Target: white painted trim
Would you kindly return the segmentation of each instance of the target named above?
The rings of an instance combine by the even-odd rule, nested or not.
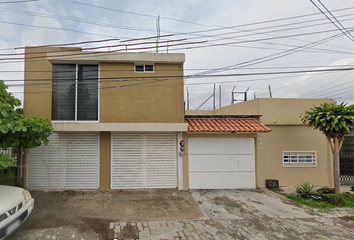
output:
[[[148,132],[188,132],[188,123],[109,123],[87,122],[52,122],[52,123],[56,132],[83,132],[81,131],[90,132],[94,132],[94,131],[98,132],[102,131],[119,132],[141,132],[139,133]]]
[[[183,139],[182,132],[178,132],[177,135],[177,141],[176,145],[177,149],[177,186],[179,190],[183,190],[183,156],[182,156],[179,154],[180,150],[180,143]]]
[[[317,167],[317,161],[318,163],[317,156],[317,151],[282,151],[282,166],[286,168],[294,168],[292,167],[299,168],[304,168],[313,167]],[[309,162],[296,162],[284,163],[284,155],[287,153],[309,153],[314,154],[315,160],[315,162],[307,163]]]

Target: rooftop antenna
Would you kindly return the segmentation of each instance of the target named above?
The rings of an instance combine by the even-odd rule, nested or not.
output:
[[[157,34],[156,43],[156,53],[158,53],[158,44],[160,36],[160,15],[158,15],[158,17],[156,21]]]
[[[272,98],[271,86],[269,85],[268,84],[269,94],[270,98]]]

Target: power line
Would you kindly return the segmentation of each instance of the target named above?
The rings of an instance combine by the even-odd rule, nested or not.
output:
[[[335,31],[333,30],[325,30],[327,31],[309,32],[310,33],[295,34],[286,36],[282,36],[270,38],[258,39],[239,41],[226,43],[216,44],[208,44],[203,46],[195,47],[190,47],[193,48],[209,47],[214,46],[224,46],[228,44],[236,44],[253,42],[264,41],[272,40],[289,37],[290,36],[295,36],[310,35],[314,34],[325,33]],[[174,44],[163,46],[158,46],[161,47],[168,47],[172,49],[170,50],[174,50],[173,47],[176,46],[190,44],[195,44],[206,43],[206,41],[201,41],[199,42],[190,42],[178,44]],[[152,46],[154,47],[145,47],[129,49],[132,50],[144,50],[154,48],[156,48],[156,46]],[[25,58],[4,58],[0,58],[1,61],[8,60],[20,60],[25,59]],[[81,53],[76,53],[70,55],[86,55],[91,53],[85,52],[79,52]],[[295,47],[295,49],[299,49],[303,48],[305,46],[309,46],[314,44],[315,43],[312,43],[298,47]],[[118,49],[120,50],[106,51],[105,53],[121,51],[125,51],[125,49]],[[44,58],[44,54],[43,56],[27,57],[26,58],[26,59],[32,58]],[[292,50],[287,50],[283,52],[293,51],[294,49],[290,49]],[[322,40],[315,42],[318,43],[322,41]],[[64,55],[61,55],[57,57],[62,57]],[[275,54],[278,55],[282,53],[280,53]],[[50,56],[52,57],[56,57],[57,56]],[[187,47],[186,49],[191,49]]]
[[[354,72],[351,72],[347,73],[340,77],[335,79],[336,80],[330,81],[330,82],[326,84],[321,86],[322,87],[315,88],[315,89],[300,96],[301,97],[303,97],[310,94],[314,92],[316,92],[326,86],[330,85],[330,84],[339,80],[347,76],[348,75],[353,73]]]
[[[335,20],[342,28],[343,29],[344,29],[347,34],[352,38],[350,39],[354,39],[353,35],[349,32],[348,31],[341,23],[331,12],[320,0],[317,1],[326,9],[326,10]]]
[[[353,37],[349,32],[349,35],[347,30],[343,30],[342,28],[338,27],[336,23],[330,18],[326,15],[327,14],[311,0],[308,0],[326,17],[338,30],[339,30],[352,41],[354,42],[354,38]]]
[[[156,16],[145,14],[137,13],[116,9],[105,7],[94,5],[91,4],[74,1],[73,1],[74,3],[83,5],[93,7],[107,10],[124,13],[129,14],[146,17],[152,18],[156,18]],[[210,27],[210,25],[207,25],[193,22],[189,21],[182,20],[165,17],[160,17],[163,19],[174,21],[187,23],[196,25]]]
[[[348,88],[349,87],[344,87],[346,88],[343,88],[335,90],[328,92],[315,95],[315,97],[316,97],[324,95],[332,94],[332,93],[344,90],[347,90]],[[346,82],[346,83],[335,86],[337,87],[349,84],[351,84],[354,82]],[[326,90],[331,90],[329,89],[328,89]]]
[[[325,42],[339,37],[343,35],[341,34],[337,34],[332,36],[331,36],[324,39],[320,40],[307,44],[288,50],[278,53],[269,55],[255,59],[235,64],[226,67],[215,69],[210,71],[202,72],[195,74],[196,75],[203,75],[210,74],[215,72],[219,72],[226,71],[239,68],[239,67],[243,67],[261,63],[265,62],[279,58],[284,57],[310,47],[315,46],[323,42]]]
[[[86,23],[91,24],[97,25],[97,22],[94,22],[76,18],[66,17],[67,16],[54,15],[62,19],[69,20],[77,21]],[[44,17],[53,18],[53,15],[46,14],[38,14],[30,12],[22,11],[6,8],[1,8],[4,9],[8,9],[9,11],[13,11],[23,13],[29,15],[27,14],[34,15]],[[251,29],[253,30],[243,30],[240,32],[249,31],[253,31],[256,29]],[[104,26],[108,27],[112,27],[111,25],[105,24]],[[273,26],[269,27],[265,27],[268,28],[279,27],[277,26]],[[299,24],[297,23],[293,23],[291,24],[287,24],[285,25]],[[258,34],[267,34],[265,33],[255,33]],[[203,37],[212,37],[210,36],[200,36]],[[100,22],[98,25],[102,26],[102,24]],[[318,19],[320,20],[315,20],[318,21],[322,21],[322,19]],[[135,28],[133,29],[133,28],[130,30],[136,30]],[[229,33],[224,33],[227,34],[231,34]],[[153,17],[155,16],[150,16]],[[250,34],[253,35],[255,34]],[[201,37],[196,37],[199,38]],[[311,26],[310,24],[309,26]],[[286,28],[285,30],[287,30]],[[233,33],[232,31],[231,33]]]
[[[62,28],[51,27],[39,26],[35,26],[28,24],[19,23],[3,21],[0,21],[2,23],[13,25],[23,26],[28,27],[39,28],[44,29],[59,30],[63,30],[77,33],[84,34],[92,35],[97,36],[102,36],[112,38],[114,38],[114,36],[101,34],[90,33],[88,32],[80,31],[72,29]]]
[[[41,1],[39,0],[22,0],[18,1],[9,1],[5,2],[1,1],[0,4],[4,4],[7,3],[5,4],[14,3],[19,3],[26,2],[30,2]]]
[[[333,68],[323,69],[309,70],[291,71],[269,72],[244,73],[223,74],[213,75],[194,75],[172,76],[162,76],[140,77],[115,77],[99,78],[96,79],[100,80],[106,80],[107,82],[124,81],[142,81],[154,79],[174,79],[178,78],[191,79],[212,78],[229,77],[252,76],[265,75],[273,75],[290,74],[305,73],[328,72],[346,71],[350,71],[354,70],[354,67],[350,67],[348,68]],[[45,81],[50,81],[50,85],[53,78],[40,78],[38,79],[26,79],[25,81],[38,81],[36,82]],[[17,79],[13,80],[3,80],[12,82],[17,81],[23,81],[22,79]],[[92,75],[87,77],[94,77]],[[66,78],[61,78],[64,80]],[[104,81],[99,81],[102,82]]]

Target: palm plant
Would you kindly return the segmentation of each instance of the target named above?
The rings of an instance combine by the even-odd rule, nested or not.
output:
[[[324,103],[319,106],[316,106],[305,112],[301,119],[301,121],[309,126],[319,130],[326,136],[332,151],[333,155],[333,164],[334,186],[337,193],[340,189],[339,172],[339,154],[345,135],[354,130],[354,105],[347,106],[347,104],[343,103],[337,105],[333,103]]]

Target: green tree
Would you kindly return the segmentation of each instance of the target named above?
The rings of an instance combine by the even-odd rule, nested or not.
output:
[[[41,118],[37,116],[31,119],[24,117],[22,108],[18,108],[21,106],[21,101],[13,96],[12,94],[7,91],[8,88],[1,79],[0,82],[0,149],[7,149],[11,147],[15,147],[34,148],[40,146],[42,141],[46,146],[49,142],[48,138],[54,130],[50,120]],[[9,155],[0,152],[0,169],[8,167],[12,165],[15,159],[9,157]]]
[[[347,104],[343,103],[336,105],[333,103],[324,103],[319,106],[316,106],[305,112],[301,119],[303,123],[309,126],[319,130],[324,133],[327,138],[333,154],[333,164],[334,186],[335,190],[339,193],[340,185],[340,181],[339,156],[340,150],[344,140],[345,135],[354,130],[354,105],[347,106]]]

